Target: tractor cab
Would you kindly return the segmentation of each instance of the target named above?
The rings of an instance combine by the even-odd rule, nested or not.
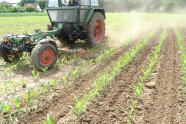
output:
[[[98,0],[50,0],[48,1],[48,5],[47,12],[49,17],[52,24],[53,26],[54,24],[54,28],[62,28],[62,24],[68,24],[66,23],[73,24],[78,24],[79,26],[84,25],[84,23],[88,22],[92,14],[93,13],[88,13],[91,12],[91,7],[99,7],[99,3]]]

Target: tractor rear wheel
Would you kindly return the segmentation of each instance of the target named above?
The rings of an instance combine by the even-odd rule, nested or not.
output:
[[[36,45],[32,51],[31,53],[31,57],[32,63],[37,70],[41,70],[41,68],[44,68],[51,69],[56,62],[57,60],[57,49],[50,43],[42,43],[37,45]]]
[[[20,55],[20,52],[12,50],[6,49],[8,48],[3,47],[2,43],[0,46],[0,55],[4,60],[6,62],[12,62],[19,59]]]
[[[91,44],[93,46],[99,45],[104,41],[105,33],[105,25],[104,16],[99,12],[95,12],[92,17],[88,25],[88,30],[87,32],[88,40]]]

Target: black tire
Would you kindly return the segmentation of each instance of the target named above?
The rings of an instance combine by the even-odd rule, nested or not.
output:
[[[105,24],[104,15],[103,17],[102,13],[98,12],[95,12],[91,18],[88,25],[87,35],[88,39],[88,42],[93,46],[99,45],[103,43],[105,36]],[[94,27],[98,27],[99,28],[100,26],[100,32],[98,34],[99,36],[97,37],[99,38],[95,37],[96,32],[95,34],[95,30],[98,29]],[[95,26],[98,22],[99,24],[99,26]]]
[[[36,45],[32,51],[31,54],[31,58],[33,66],[38,70],[41,70],[41,68],[45,68],[48,67],[46,68],[51,69],[53,67],[57,60],[57,50],[55,46],[54,46],[50,43],[42,43],[37,45]]]
[[[21,56],[22,55],[18,52],[11,50],[6,49],[8,48],[3,47],[2,43],[0,46],[0,55],[4,60],[4,61],[9,63],[13,62],[17,60],[19,60],[19,59]]]

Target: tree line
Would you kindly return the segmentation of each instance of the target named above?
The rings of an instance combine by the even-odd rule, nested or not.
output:
[[[128,12],[132,11],[145,12],[172,12],[176,10],[182,11],[185,10],[186,12],[186,0],[99,0],[100,4],[100,6],[104,8],[107,12]],[[14,7],[9,3],[5,2],[7,1],[3,1],[0,3],[7,3],[5,4],[0,5],[0,12],[29,12],[38,11],[36,8],[32,7],[26,7],[25,9],[24,4],[27,3],[38,3],[42,11],[46,9],[47,1],[49,0],[21,0],[18,7]]]
[[[27,3],[36,3],[40,6],[41,10],[44,10],[46,8],[47,0],[22,0],[17,4],[20,6],[12,6],[12,4],[7,2],[8,1],[4,1],[0,2],[1,3],[0,8],[0,13],[13,12],[38,12],[38,9],[34,7],[30,6],[24,7],[24,4]]]
[[[100,5],[105,8],[106,11],[112,12],[129,11],[134,11],[151,12],[171,12],[177,10],[181,10],[179,11],[186,10],[186,0],[100,0]]]

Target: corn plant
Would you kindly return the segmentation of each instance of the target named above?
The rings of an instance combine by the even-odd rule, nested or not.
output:
[[[57,79],[56,79],[52,81],[50,81],[50,83],[52,86],[53,91],[55,94],[56,90],[56,85]]]
[[[80,100],[74,95],[73,96],[74,101],[75,99],[76,104],[75,108],[74,106],[69,106],[69,108],[70,108],[74,111],[77,116],[81,115],[83,112],[83,107],[85,106],[86,102],[84,99],[84,95]]]
[[[186,59],[185,50],[183,44],[183,40],[180,33],[176,30],[178,29],[174,29],[175,34],[176,34],[178,46],[179,48],[181,58],[181,62],[184,75],[184,77],[182,77],[183,82],[184,80],[184,84],[186,87]]]
[[[8,104],[5,104],[5,109],[8,115],[8,120],[7,120],[9,124],[13,124],[13,121],[10,110],[10,104],[6,103]]]
[[[138,83],[136,89],[136,97],[139,98],[140,98],[141,92],[143,88],[142,84],[139,82]]]
[[[5,68],[6,67],[3,67],[3,71],[6,78],[7,76],[7,72]]]
[[[44,68],[41,67],[41,69],[45,74],[47,71],[48,67]]]
[[[140,77],[140,81],[139,79],[135,92],[136,90],[136,96],[139,100],[141,93],[141,92],[143,88],[143,84],[147,79],[149,77],[153,67],[155,64],[158,58],[159,54],[160,51],[163,43],[166,37],[166,30],[164,27],[164,30],[160,37],[160,41],[158,45],[157,45],[152,53],[153,53],[153,55],[150,59],[150,63],[147,70],[146,71],[142,69],[143,75],[143,77]]]
[[[25,101],[27,102],[28,106],[28,107],[30,110],[31,113],[31,105],[32,107],[31,100],[31,88],[28,88],[28,91],[26,95],[25,96]]]
[[[66,92],[67,79],[68,74],[66,74],[66,75],[62,77],[62,81],[61,81],[63,86]]]
[[[56,70],[57,70],[59,66],[59,61],[57,61],[54,65],[53,67],[55,71]]]
[[[103,52],[105,53],[101,53],[99,56],[99,57],[96,58],[95,61],[96,64],[100,63],[101,61],[111,56],[111,54],[115,49],[116,48],[111,48],[109,51],[108,49]]]
[[[5,105],[0,102],[0,117],[2,114],[3,110],[5,106]]]
[[[18,63],[17,63],[13,65],[13,69],[17,72],[18,68]]]
[[[93,59],[90,59],[88,60],[90,65],[92,65]]]
[[[87,103],[88,102],[95,96],[99,96],[99,93],[102,88],[107,85],[109,81],[115,78],[115,77],[121,70],[123,68],[130,62],[141,49],[150,39],[153,35],[155,33],[156,29],[146,37],[145,40],[141,41],[132,51],[132,49],[126,54],[124,58],[122,57],[120,57],[120,59],[114,66],[112,70],[109,75],[108,71],[105,72],[104,75],[102,75],[99,79],[95,81],[94,86],[94,90],[90,90],[89,93],[87,93],[84,95],[83,96],[79,101],[78,98],[74,96],[74,99],[76,103],[75,108],[74,106],[70,106],[74,111],[77,114],[75,115],[80,115],[82,112],[83,108]]]
[[[78,67],[72,72],[73,82],[74,82],[77,76],[78,70],[79,68]]]
[[[13,100],[16,104],[17,109],[19,116],[21,114],[20,103],[19,97],[15,96]]]
[[[48,114],[47,115],[47,121],[42,121],[46,124],[53,124],[54,123],[52,113]]]
[[[7,95],[8,95],[8,90],[7,81],[4,81],[4,90]]]
[[[32,73],[34,77],[34,79],[39,80],[39,74],[40,74],[34,67]]]
[[[45,97],[45,100],[47,100],[47,95],[48,83],[47,85],[44,81],[43,84],[42,91]]]
[[[11,66],[9,65],[11,64],[7,64],[9,73],[11,74],[12,70]]]
[[[65,63],[67,59],[66,56],[61,59],[61,64],[64,64]]]
[[[21,60],[20,58],[22,69],[23,67],[23,71],[25,69],[27,62],[26,58],[25,60],[26,53],[25,51],[22,55]]]
[[[17,90],[17,84],[16,86],[14,79],[13,81],[12,79],[11,84],[13,86],[15,93]]]
[[[19,81],[21,84],[22,88],[26,87],[25,86],[23,78],[22,77],[21,81]]]
[[[36,90],[32,89],[32,93],[33,93],[35,98],[35,102],[37,106],[37,111],[39,108],[39,102],[38,93],[38,89],[37,88],[35,89]]]
[[[122,110],[128,117],[127,124],[130,124],[130,121],[132,117],[132,115],[135,109],[136,101],[135,102],[131,96],[130,98],[132,102],[132,105],[129,112],[128,112],[124,110]]]

